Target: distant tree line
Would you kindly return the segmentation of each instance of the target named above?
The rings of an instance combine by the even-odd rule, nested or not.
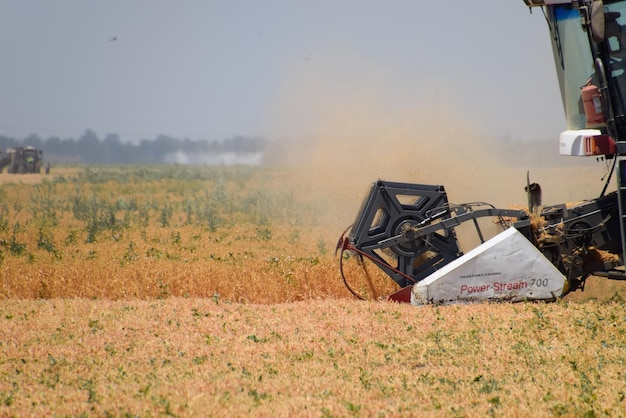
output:
[[[144,139],[137,143],[123,142],[117,134],[108,134],[101,140],[93,130],[88,129],[77,139],[63,139],[56,137],[50,137],[44,140],[34,134],[20,140],[0,135],[0,151],[21,146],[31,146],[43,150],[45,160],[55,163],[116,164],[147,163],[160,163],[166,161],[171,154],[182,153],[190,155],[231,153],[240,154],[247,154],[262,153],[267,143],[267,139],[255,137],[237,136],[222,140],[202,140],[178,139],[170,136],[160,135],[154,139]]]

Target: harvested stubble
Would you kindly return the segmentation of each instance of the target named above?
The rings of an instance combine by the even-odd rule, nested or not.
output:
[[[0,304],[0,338],[3,354],[0,370],[0,415],[31,416],[46,415],[143,416],[166,415],[189,416],[433,416],[621,416],[626,405],[626,358],[626,313],[623,302],[575,304],[484,304],[419,308],[391,303],[323,300],[271,305],[232,304],[209,298],[197,299],[172,298],[159,301],[52,300],[32,301],[7,300]]]

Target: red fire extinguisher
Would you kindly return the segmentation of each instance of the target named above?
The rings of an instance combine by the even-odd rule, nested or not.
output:
[[[597,125],[606,123],[602,112],[602,105],[599,90],[597,86],[592,84],[590,79],[582,89],[581,93],[584,110],[588,125]]]

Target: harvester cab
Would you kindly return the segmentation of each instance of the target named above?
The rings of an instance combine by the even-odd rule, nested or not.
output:
[[[345,263],[356,261],[360,264],[373,263],[396,283],[399,290],[388,297],[392,300],[419,304],[495,300],[508,301],[531,300],[555,300],[576,289],[584,289],[585,279],[591,275],[626,281],[624,269],[626,222],[626,1],[572,0],[523,0],[531,11],[539,9],[545,15],[568,128],[560,135],[558,148],[561,155],[603,157],[610,162],[611,169],[597,197],[574,204],[563,204],[541,207],[541,187],[527,179],[528,210],[499,209],[483,202],[456,204],[449,202],[444,186],[392,182],[379,180],[374,183],[359,210],[355,222],[340,238],[337,246],[341,275],[348,290],[360,299],[364,296],[352,288],[345,272]],[[466,252],[462,252],[456,228],[469,226],[475,231],[479,244]],[[490,218],[502,231],[486,238],[481,222]],[[607,190],[616,184],[616,190]]]

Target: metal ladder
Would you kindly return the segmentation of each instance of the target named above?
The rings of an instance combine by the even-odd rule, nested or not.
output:
[[[622,250],[622,260],[626,265],[626,156],[622,155],[616,157],[617,159],[617,177],[618,203],[620,218],[621,246]]]

